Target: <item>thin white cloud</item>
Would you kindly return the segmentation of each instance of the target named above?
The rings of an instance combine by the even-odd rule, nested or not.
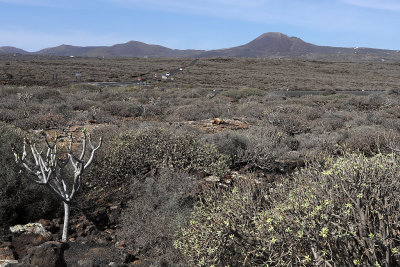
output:
[[[376,9],[391,11],[399,12],[400,10],[400,4],[398,0],[348,0],[343,0],[344,3],[351,5],[365,8]]]
[[[183,0],[167,0],[163,1],[157,0],[149,0],[145,1],[139,0],[108,0],[109,3],[117,4],[136,9],[155,10],[171,12],[183,14],[190,14],[201,15],[225,18],[232,18],[242,20],[257,20],[263,17],[263,20],[278,18],[278,16],[266,11],[271,1],[269,0],[254,0],[250,1],[234,0],[193,0],[189,1]]]
[[[328,29],[333,30],[358,30],[363,26],[367,25],[372,26],[369,20],[356,16],[353,11],[343,10],[343,5],[337,5],[346,1],[358,1],[356,0],[313,1],[309,0],[304,1],[290,0],[253,0],[249,1],[237,0],[149,0],[145,1],[139,0],[105,0],[115,5],[122,5],[127,8],[147,10],[151,12],[155,10],[178,14],[206,16],[245,22],[251,22],[272,25],[284,25],[324,30]]]

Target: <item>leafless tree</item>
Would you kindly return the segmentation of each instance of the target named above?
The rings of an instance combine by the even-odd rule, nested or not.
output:
[[[92,143],[90,133],[88,138],[90,149],[90,155],[86,161],[85,158],[87,139],[86,131],[83,130],[82,150],[79,156],[75,156],[72,152],[73,139],[70,135],[67,147],[67,154],[64,160],[57,158],[57,142],[51,145],[46,135],[44,135],[47,149],[45,154],[38,150],[36,144],[31,142],[26,137],[24,140],[22,156],[18,154],[14,145],[12,148],[17,164],[22,167],[21,174],[36,184],[44,185],[48,187],[53,194],[64,203],[64,221],[62,237],[63,242],[67,241],[70,210],[70,205],[72,200],[79,191],[81,187],[82,177],[83,172],[92,162],[96,151],[101,147],[102,141],[101,137],[99,143],[96,147]],[[66,166],[70,163],[73,168],[73,174],[66,174]],[[33,159],[28,158],[27,145],[30,149]]]

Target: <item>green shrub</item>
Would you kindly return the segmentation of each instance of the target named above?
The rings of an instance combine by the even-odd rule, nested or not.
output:
[[[264,201],[254,201],[254,197],[235,191],[230,194],[210,196],[205,203],[200,203],[193,213],[189,225],[182,227],[178,234],[176,246],[184,252],[191,263],[200,266],[221,266],[234,264],[245,266],[398,266],[400,262],[400,228],[398,212],[400,208],[400,171],[399,156],[390,154],[386,155],[378,154],[369,158],[361,154],[346,153],[343,157],[337,159],[329,158],[310,164],[287,179],[278,182],[273,186],[264,189],[262,195]]]
[[[260,205],[260,197],[254,193],[254,187],[243,182],[236,187],[230,192],[223,191],[217,189],[200,200],[195,207],[187,224],[182,224],[176,234],[176,239],[173,245],[185,254],[189,263],[193,266],[254,266],[256,265],[252,255],[258,248],[259,241],[255,240],[254,217]]]
[[[92,173],[90,176],[96,179],[111,183],[124,180],[137,175],[142,175],[165,167],[187,171],[193,173],[200,172],[210,174],[220,175],[224,174],[227,168],[226,157],[222,156],[213,145],[204,142],[198,139],[195,135],[188,133],[177,135],[165,128],[152,127],[142,129],[136,132],[127,131],[121,134],[108,144],[104,150],[108,152],[100,159],[96,163],[94,168],[96,173]]]

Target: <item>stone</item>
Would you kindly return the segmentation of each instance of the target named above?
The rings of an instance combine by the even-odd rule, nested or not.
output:
[[[93,260],[89,259],[82,259],[77,262],[78,266],[85,267],[93,267],[94,265],[94,264]]]
[[[19,266],[18,264],[17,266],[18,262],[17,260],[0,260],[0,267],[4,267]]]
[[[27,250],[27,254],[21,261],[28,264],[36,265],[42,267],[66,267],[67,265],[64,259],[64,251],[69,248],[69,245],[66,243],[55,241],[49,241],[37,246],[31,247]]]
[[[40,223],[30,223],[25,225],[17,225],[10,227],[12,234],[12,240],[11,244],[13,247],[18,257],[19,258],[23,258],[26,254],[29,247],[37,246],[53,239],[52,234],[45,229]]]
[[[208,182],[220,182],[220,178],[216,176],[209,176],[204,179],[204,180]]]
[[[12,247],[11,242],[4,242],[0,244],[0,261],[11,260],[15,260],[16,258],[15,252]]]

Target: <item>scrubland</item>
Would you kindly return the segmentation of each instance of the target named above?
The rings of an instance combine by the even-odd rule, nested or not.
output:
[[[37,187],[20,177],[9,145],[14,144],[21,149],[23,138],[27,136],[40,142],[40,132],[44,132],[60,142],[70,133],[74,134],[85,128],[96,138],[102,135],[104,144],[84,178],[85,185],[72,215],[77,217],[94,206],[87,204],[92,199],[104,199],[121,203],[123,207],[107,246],[113,247],[116,242],[126,241],[126,249],[135,250],[146,266],[316,266],[400,266],[399,180],[400,176],[399,157],[393,149],[400,148],[400,92],[399,63],[373,63],[329,62],[251,59],[203,59],[173,76],[174,80],[160,81],[153,76],[189,64],[188,60],[102,59],[69,59],[25,58],[17,60],[7,57],[2,59],[4,75],[0,89],[0,227],[5,235],[10,225],[60,216],[60,208],[45,188]],[[290,97],[289,91],[321,91],[317,96],[302,92],[299,97]],[[91,83],[95,81],[133,82],[117,86]],[[77,81],[74,72],[83,73],[81,80]],[[146,83],[135,84],[139,75]],[[104,229],[99,228],[92,235],[100,235]],[[343,91],[357,91],[363,93],[355,94]]]

